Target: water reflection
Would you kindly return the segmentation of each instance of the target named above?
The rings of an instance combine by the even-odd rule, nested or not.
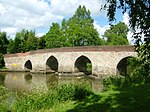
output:
[[[10,90],[13,91],[20,90],[24,90],[29,91],[29,88],[30,84],[26,81],[25,76],[27,74],[23,73],[21,74],[19,73],[9,73],[5,74],[4,86]]]
[[[32,79],[32,75],[31,74],[27,74],[26,76],[25,74],[25,80],[29,83],[31,83]]]
[[[37,74],[23,73],[19,73],[11,72],[9,73],[0,73],[0,85],[3,85],[11,91],[30,91],[34,90],[39,91],[39,90],[46,91],[52,87],[54,87],[61,84],[65,84],[73,82],[82,81],[86,82],[90,84],[93,90],[93,91],[98,92],[102,90],[102,81],[100,80],[93,80],[86,77],[60,77],[54,74]]]

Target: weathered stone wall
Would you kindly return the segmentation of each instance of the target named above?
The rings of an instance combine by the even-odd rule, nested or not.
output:
[[[32,69],[35,70],[46,70],[46,62],[50,56],[54,56],[57,59],[58,63],[58,72],[74,72],[75,70],[75,63],[77,59],[81,56],[85,56],[86,57],[91,61],[92,65],[92,74],[94,74],[100,76],[105,75],[103,74],[109,75],[107,74],[113,75],[111,74],[116,74],[117,70],[117,65],[119,62],[121,60],[126,57],[131,56],[136,57],[137,55],[135,51],[134,53],[134,47],[132,46],[101,46],[97,47],[84,47],[64,48],[59,48],[43,50],[39,50],[31,52],[15,54],[8,54],[4,56],[5,64],[7,68],[12,69],[23,70],[25,69],[24,64],[25,66],[26,61],[30,60],[32,64]]]

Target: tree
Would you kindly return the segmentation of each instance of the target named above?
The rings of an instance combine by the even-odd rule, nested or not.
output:
[[[39,47],[39,43],[38,39],[35,34],[35,31],[27,31],[26,33],[26,37],[25,35],[26,39],[24,40],[25,46],[25,52],[28,51],[37,50]]]
[[[46,34],[44,38],[45,38],[46,44],[46,48],[50,48],[61,47],[61,41],[60,37],[61,37],[60,27],[58,23],[52,23],[52,25],[49,30],[47,34]]]
[[[104,7],[103,7],[106,11],[107,9],[107,16],[109,17],[109,21],[111,22],[115,20],[115,15],[117,8],[122,9],[122,13],[128,13],[129,17],[129,22],[131,30],[132,28],[133,33],[133,37],[135,40],[135,44],[136,50],[138,53],[141,62],[142,64],[140,65],[144,67],[141,67],[144,69],[146,74],[149,75],[150,73],[150,1],[148,0],[106,0],[106,3]],[[142,40],[142,36],[143,34],[144,41]]]
[[[77,9],[75,13],[68,21],[68,27],[67,31],[68,35],[68,40],[72,45],[73,46],[82,46],[97,45],[101,45],[102,43],[101,44],[102,39],[98,37],[100,36],[99,35],[97,31],[94,27],[93,23],[94,21],[91,16],[91,14],[89,10],[88,9],[87,11],[85,6],[82,7],[81,4]]]
[[[1,52],[0,54],[0,68],[1,68],[5,66],[3,54]]]
[[[89,10],[88,9],[87,11],[85,6],[79,6],[76,11],[74,15],[68,20],[64,19],[63,19],[60,27],[58,23],[53,23],[48,32],[45,36],[46,46],[48,48],[60,47],[83,46],[98,45],[102,45],[104,42],[104,40],[100,38],[99,39],[99,35],[97,31],[94,27],[93,23],[94,21],[91,16],[90,14],[91,14]]]
[[[128,45],[129,44],[128,41],[127,37],[128,29],[127,25],[124,24],[126,23],[120,22],[119,23],[115,25],[110,27],[110,29],[106,30],[103,36],[103,37],[107,39],[107,44],[110,45]]]
[[[6,32],[0,32],[0,53],[5,54],[7,53],[7,46],[9,42],[9,40],[8,40]]]
[[[0,67],[1,69],[4,65],[4,61],[3,54],[6,54],[7,52],[7,47],[9,42],[6,32],[0,32]]]
[[[38,49],[42,49],[46,48],[46,42],[44,38],[44,36],[38,38],[38,45],[39,43],[38,48]]]
[[[61,33],[62,35],[61,36],[63,44],[64,47],[69,46],[67,47],[72,46],[74,46],[68,41],[70,41],[69,38],[70,34],[68,33],[68,29],[69,25],[68,27],[68,21],[65,19],[62,20],[61,29]]]
[[[21,31],[16,33],[15,38],[14,40],[11,39],[9,44],[8,46],[8,50],[7,48],[8,53],[16,53],[25,52],[38,49],[39,47],[39,43],[38,39],[35,35],[35,32],[31,30],[32,31],[29,31],[24,29],[22,30]]]

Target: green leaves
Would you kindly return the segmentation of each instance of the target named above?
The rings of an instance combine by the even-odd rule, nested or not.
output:
[[[7,52],[10,53],[16,53],[25,52],[33,50],[36,50],[40,48],[44,48],[45,47],[45,43],[43,42],[43,38],[40,38],[36,37],[35,32],[36,31],[31,31],[33,30],[29,31],[24,29],[21,31],[16,33],[15,38],[14,40],[10,39],[10,43],[8,45]]]
[[[70,18],[68,20],[64,19],[63,19],[60,27],[58,23],[53,23],[48,32],[45,36],[46,46],[47,48],[64,47],[83,46],[98,45],[102,45],[104,40],[100,38],[99,39],[99,35],[97,31],[94,27],[93,23],[94,21],[91,16],[90,14],[91,14],[89,10],[88,9],[87,11],[85,6],[79,6],[76,11],[74,15]]]
[[[3,54],[6,54],[7,53],[7,49],[9,41],[7,36],[6,32],[0,32],[0,67],[1,69],[4,65],[4,61]]]
[[[126,23],[120,22],[119,23],[115,25],[110,27],[110,29],[106,30],[103,36],[104,37],[107,39],[107,44],[110,45],[128,45],[129,43],[128,42],[127,35],[128,29],[127,25],[124,24]]]
[[[119,1],[113,0],[106,0],[106,3],[104,7],[103,7],[106,11],[107,9],[107,16],[109,17],[109,21],[112,22],[115,20],[115,16],[116,10],[117,8],[122,9],[122,13],[128,13],[129,17],[129,23],[131,30],[132,28],[133,36],[132,36],[135,40],[136,50],[139,54],[139,58],[141,58],[142,67],[143,66],[145,66],[150,65],[146,63],[150,63],[150,55],[149,57],[150,51],[150,46],[149,48],[150,40],[150,4],[149,6],[150,2],[149,0],[117,0]],[[147,67],[143,67],[144,70],[145,68],[145,73],[149,74],[149,69],[148,71]]]
[[[45,37],[46,44],[46,48],[51,48],[62,47],[62,46],[61,42],[62,44],[61,34],[60,27],[58,23],[52,23],[52,26],[51,26],[49,31],[48,32],[45,36],[44,39]]]
[[[0,52],[0,67],[1,69],[4,65],[4,59],[2,54]]]
[[[9,42],[6,32],[0,32],[0,53],[4,54],[7,53],[7,46]]]

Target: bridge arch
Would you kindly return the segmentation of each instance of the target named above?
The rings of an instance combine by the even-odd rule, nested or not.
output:
[[[46,64],[46,70],[54,70],[55,72],[58,71],[58,60],[53,56],[51,56],[47,59]]]
[[[91,60],[87,57],[82,55],[83,56],[78,57],[75,62],[74,67],[74,72],[82,72],[87,75],[93,74],[92,73],[92,64]]]
[[[130,63],[131,65],[130,59],[135,59],[137,58],[132,56],[129,56],[125,57],[119,61],[119,63],[117,65],[117,74],[124,76],[126,76],[130,74],[133,70],[133,68],[130,68]],[[131,71],[131,69],[132,69],[132,70]]]
[[[25,70],[32,70],[32,64],[30,60],[27,60],[24,65]]]

